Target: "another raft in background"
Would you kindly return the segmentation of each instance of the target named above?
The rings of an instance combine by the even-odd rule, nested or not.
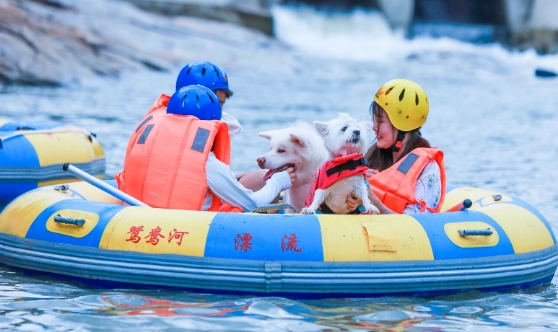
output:
[[[0,119],[0,207],[6,204],[19,195],[38,187],[53,184],[76,181],[75,177],[62,171],[62,164],[69,162],[98,178],[104,178],[106,163],[104,151],[93,133],[88,132],[85,128],[74,126],[61,126],[57,124],[46,124],[15,121]]]
[[[20,268],[95,281],[96,285],[115,282],[216,292],[233,292],[300,297],[363,296],[386,294],[419,294],[470,290],[523,288],[550,283],[558,265],[558,248],[555,236],[549,224],[536,209],[519,199],[507,195],[474,188],[456,188],[448,192],[443,212],[468,198],[474,204],[464,211],[409,215],[282,215],[243,213],[222,213],[160,209],[120,205],[116,199],[83,181],[64,186],[41,187],[15,199],[0,213],[0,263]]]

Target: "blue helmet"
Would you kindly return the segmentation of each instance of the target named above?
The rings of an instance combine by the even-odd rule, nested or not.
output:
[[[229,98],[233,93],[229,88],[228,78],[226,74],[219,66],[207,61],[196,61],[188,64],[181,70],[177,78],[176,85],[177,92],[181,88],[190,85],[201,85],[213,90],[223,90]]]
[[[222,113],[218,97],[209,89],[200,85],[191,85],[182,88],[174,93],[167,105],[167,113],[182,115],[187,115],[194,116],[201,120],[221,120]]]

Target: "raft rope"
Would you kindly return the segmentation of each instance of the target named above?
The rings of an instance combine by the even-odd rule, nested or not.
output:
[[[88,137],[88,138],[92,143],[92,137],[96,137],[95,134],[88,131],[84,127],[70,126],[62,126],[49,129],[42,129],[38,130],[32,129],[27,129],[19,130],[15,132],[5,136],[0,136],[0,148],[3,148],[3,142],[13,138],[18,137],[22,135],[37,134],[62,133],[81,133]]]

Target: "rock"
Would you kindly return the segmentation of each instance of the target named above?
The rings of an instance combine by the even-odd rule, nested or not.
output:
[[[36,85],[50,85],[55,86],[67,84],[81,77],[93,74],[97,75],[116,76],[122,69],[129,68],[147,67],[151,69],[162,70],[167,64],[157,62],[139,56],[127,45],[117,44],[93,31],[80,30],[57,19],[58,14],[79,15],[78,9],[58,3],[54,5],[49,1],[28,1],[0,0],[0,81],[4,83],[12,83]]]
[[[88,1],[58,0],[0,0],[0,84],[17,84],[59,86],[75,84],[89,77],[102,76],[115,77],[128,70],[154,70],[158,71],[179,70],[186,63],[196,60],[210,60],[226,68],[239,67],[253,67],[253,63],[272,63],[276,71],[295,70],[297,61],[280,43],[262,32],[234,24],[206,20],[193,17],[168,17],[146,12],[126,2],[102,0]]]
[[[231,0],[148,0],[120,0],[131,3],[138,7],[150,12],[155,12],[170,16],[190,16],[236,24],[259,30],[268,35],[273,37],[273,20],[269,8],[277,0],[258,1],[260,0],[245,0],[241,1]]]

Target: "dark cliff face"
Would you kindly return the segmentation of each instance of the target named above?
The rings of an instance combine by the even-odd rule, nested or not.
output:
[[[77,8],[53,1],[28,1],[0,0],[0,82],[20,84],[56,86],[66,84],[88,75],[102,75],[115,76],[122,70],[128,68],[147,67],[160,70],[165,67],[165,63],[159,63],[134,52],[132,48],[124,43],[117,43],[108,36],[106,32],[98,31],[92,27],[75,25],[75,20],[87,20]]]

